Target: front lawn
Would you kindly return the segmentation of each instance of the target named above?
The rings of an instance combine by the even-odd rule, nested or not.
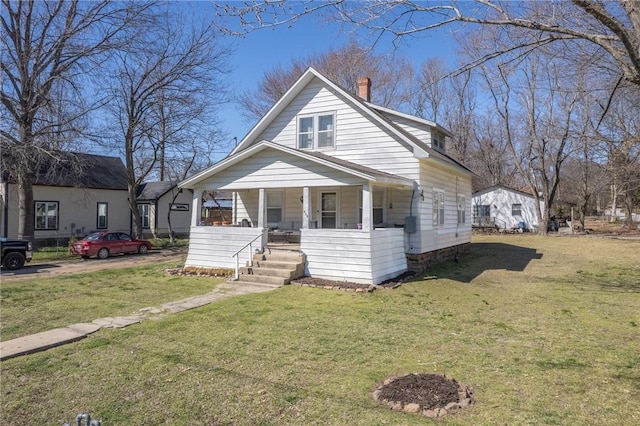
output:
[[[162,272],[164,268],[177,266],[176,262],[170,262],[133,268],[103,270],[99,272],[24,280],[4,280],[2,284],[1,297],[0,324],[1,340],[5,341],[22,336],[82,322],[90,322],[97,318],[129,315],[141,308],[152,306],[158,307],[164,303],[210,292],[222,279],[188,277],[164,276]]]
[[[418,279],[393,290],[357,293],[289,286],[271,292],[227,299],[201,308],[117,330],[102,330],[82,341],[44,352],[2,362],[2,406],[0,424],[7,425],[72,423],[77,413],[88,412],[105,426],[129,424],[284,425],[419,425],[436,423],[416,415],[392,411],[374,401],[370,392],[386,377],[412,372],[441,372],[475,389],[476,406],[464,412],[443,418],[441,424],[454,425],[537,424],[560,425],[615,425],[640,423],[640,261],[640,241],[507,235],[475,238],[470,253],[429,273],[429,279]],[[157,269],[143,269],[152,283],[164,279]],[[173,282],[176,287],[189,282],[182,278]]]

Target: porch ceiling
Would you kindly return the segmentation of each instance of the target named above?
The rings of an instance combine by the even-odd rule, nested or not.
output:
[[[206,170],[180,183],[181,188],[218,189],[222,188],[233,190],[265,188],[300,187],[314,187],[338,185],[361,185],[368,182],[377,185],[403,187],[413,187],[414,182],[409,179],[377,170],[333,157],[319,152],[303,151],[287,147],[267,141],[263,141],[236,154],[230,156]]]

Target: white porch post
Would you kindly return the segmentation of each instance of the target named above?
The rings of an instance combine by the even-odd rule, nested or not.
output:
[[[303,187],[303,208],[302,229],[310,229],[311,204],[311,200],[309,187]]]
[[[363,185],[362,200],[362,229],[368,231],[372,230],[372,188],[370,183],[366,183],[368,184]]]
[[[238,193],[233,191],[232,196],[232,212],[233,216],[232,221],[233,224],[238,224],[239,222],[237,214],[237,209]]]
[[[265,228],[266,227],[265,218],[265,206],[266,204],[265,189],[260,187],[259,192],[258,215],[258,222],[257,227],[261,228]]]
[[[191,226],[195,226],[199,225],[201,212],[200,209],[202,194],[202,190],[194,189],[193,194],[192,205]]]

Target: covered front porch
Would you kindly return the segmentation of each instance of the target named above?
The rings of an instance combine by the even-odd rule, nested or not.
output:
[[[320,278],[377,284],[407,270],[405,247],[410,229],[405,228],[412,201],[413,187],[374,185],[368,182],[362,185],[244,189],[235,190],[233,197],[232,225],[226,226],[208,226],[200,220],[195,220],[191,227],[190,246],[186,266],[208,267],[212,268],[244,266],[256,251],[265,251],[277,244],[299,249],[306,257],[305,274]],[[201,191],[194,191],[194,211],[199,211]]]
[[[202,174],[182,183],[181,186],[193,189],[193,203],[189,253],[186,266],[207,267],[211,268],[244,266],[256,251],[268,250],[270,243],[287,241],[299,244],[300,251],[306,255],[305,274],[321,278],[377,284],[407,270],[405,250],[410,234],[416,232],[416,220],[412,213],[416,209],[414,181],[330,157],[320,153],[309,153],[284,147],[268,142],[263,142],[235,156],[230,157]],[[232,225],[227,226],[206,226],[199,216],[203,191],[219,191],[233,191]]]

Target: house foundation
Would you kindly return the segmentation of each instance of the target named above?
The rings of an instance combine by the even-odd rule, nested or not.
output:
[[[470,242],[462,244],[419,254],[406,254],[408,271],[417,272],[417,273],[422,272],[438,264],[448,261],[456,259],[459,255],[468,251]]]

